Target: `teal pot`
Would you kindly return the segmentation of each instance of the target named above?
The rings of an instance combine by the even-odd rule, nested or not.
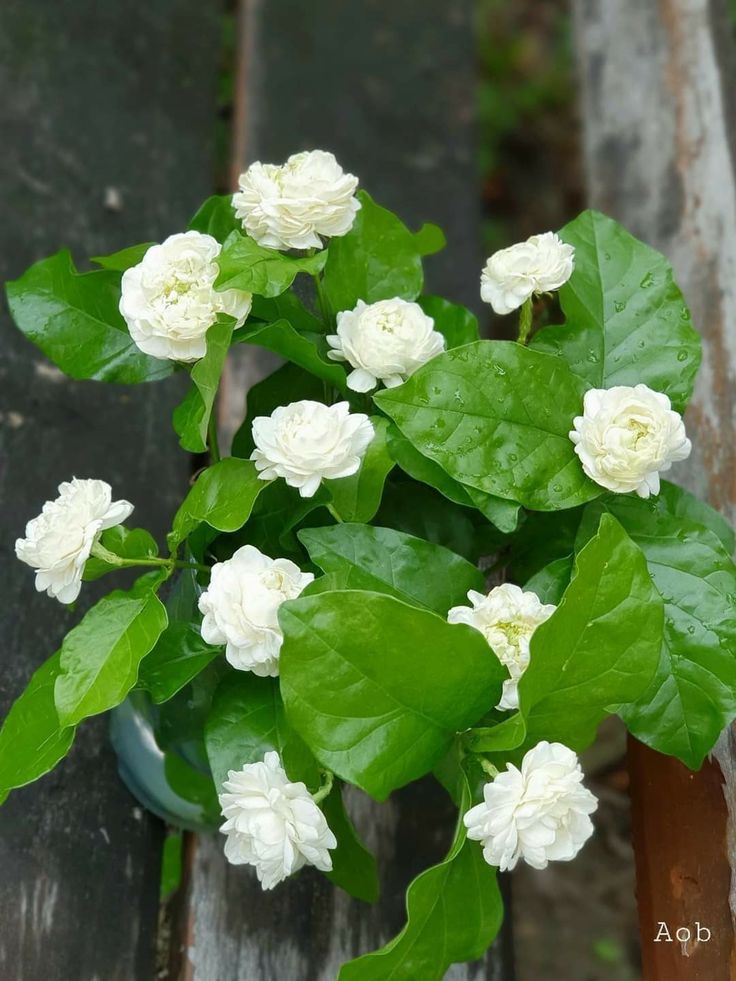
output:
[[[112,744],[117,756],[120,776],[130,791],[143,806],[171,825],[195,831],[211,831],[216,829],[222,820],[212,779],[206,759],[203,742],[197,731],[201,705],[197,702],[198,692],[189,687],[162,706],[156,706],[145,692],[135,691],[111,713],[110,734]]]

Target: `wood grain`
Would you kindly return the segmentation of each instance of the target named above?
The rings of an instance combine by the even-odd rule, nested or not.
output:
[[[0,273],[3,280],[18,276],[29,263],[68,245],[84,267],[87,257],[177,232],[210,189],[218,34],[217,16],[195,0],[132,0],[124,4],[103,4],[85,0],[5,0],[0,7],[0,127],[3,137],[0,172],[4,216],[0,225]],[[153,977],[162,827],[158,820],[144,813],[120,782],[102,717],[81,729],[76,748],[54,774],[12,796],[0,811],[0,972],[3,981],[142,981]],[[13,326],[3,305],[0,377],[0,594],[3,598],[4,655],[0,684],[0,717],[93,597],[112,587],[109,580],[86,588],[74,614],[33,589],[33,574],[13,556],[13,541],[59,483],[73,475],[105,478],[118,496],[136,503],[135,520],[161,534],[167,526],[188,477],[189,463],[170,428],[170,413],[183,391],[180,380],[136,388],[67,381]]]
[[[734,169],[734,32],[725,0],[574,0],[590,204],[623,221],[634,233],[669,255],[704,342],[704,360],[695,395],[685,420],[695,446],[691,460],[675,472],[675,478],[706,498],[733,521],[736,516],[736,188]],[[732,733],[724,733],[715,754],[716,760],[697,774],[643,747],[632,745],[631,766],[643,956],[646,981],[720,981],[736,977],[736,958],[729,891],[736,857],[734,846],[734,758]],[[677,927],[699,912],[701,921],[715,930],[714,940],[697,948],[653,943],[652,921],[670,918]]]

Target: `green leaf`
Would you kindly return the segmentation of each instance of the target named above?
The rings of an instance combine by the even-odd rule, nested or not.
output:
[[[544,739],[561,742],[579,752],[593,740],[596,728],[612,705],[637,698],[652,680],[657,666],[663,633],[663,604],[649,576],[645,557],[610,514],[603,516],[597,533],[577,555],[573,578],[554,614],[536,629],[532,638],[530,664],[519,683],[520,712],[526,724],[526,747]],[[482,741],[475,744],[479,750],[485,745]]]
[[[574,555],[570,554],[555,560],[545,566],[529,579],[524,586],[524,590],[534,592],[543,603],[558,605],[571,580],[574,564]]]
[[[207,665],[222,651],[222,647],[214,647],[202,642],[198,602],[204,588],[198,581],[196,568],[189,567],[177,571],[165,601],[169,624],[154,648],[142,663],[139,675],[139,685],[148,689],[154,697],[154,702],[163,702],[178,692],[183,686],[202,672]]]
[[[467,839],[462,817],[472,802],[467,789],[462,798],[454,840],[445,860],[420,874],[410,885],[406,895],[407,922],[400,934],[381,949],[344,964],[338,976],[341,981],[441,981],[452,964],[481,958],[497,935],[503,918],[503,905],[494,869],[484,861],[480,844]]]
[[[523,522],[511,540],[509,573],[513,582],[525,582],[550,563],[575,552],[576,538],[584,509],[578,508],[560,512],[525,512]]]
[[[736,567],[715,533],[683,516],[675,517],[663,511],[659,499],[644,500],[628,496],[615,499],[608,497],[587,512],[581,530],[581,540],[602,509],[613,514],[644,553],[653,582],[664,601],[665,615],[664,637],[657,672],[648,688],[619,708],[619,713],[634,736],[661,752],[679,757],[691,769],[699,768],[706,754],[711,750],[722,730],[736,717]]]
[[[492,554],[500,543],[501,537],[497,531],[474,512],[466,508],[454,505],[430,488],[411,481],[394,484],[390,482],[386,485],[380,509],[375,518],[375,524],[385,527],[390,527],[449,549],[475,564],[481,556]]]
[[[260,246],[252,239],[234,230],[226,240],[217,261],[220,271],[214,287],[218,290],[236,289],[268,297],[275,297],[287,290],[299,273],[318,274],[327,260],[325,251],[301,258],[291,256]]]
[[[425,223],[414,235],[414,243],[421,256],[429,256],[437,253],[443,250],[447,246],[446,238],[442,229],[438,226],[432,223]]]
[[[34,673],[26,689],[13,704],[0,729],[0,804],[4,801],[10,790],[20,787],[32,782],[51,770],[68,752],[73,742],[75,731],[73,727],[61,727],[54,702],[54,687],[60,668],[58,651]]]
[[[206,341],[207,347],[205,356],[194,365],[191,370],[192,385],[184,400],[175,409],[173,415],[173,426],[180,438],[179,442],[184,449],[194,453],[205,453],[208,445],[207,435],[210,418],[225,362],[231,341],[235,322],[233,318],[221,315],[222,319],[211,326],[207,332]]]
[[[170,622],[177,621],[193,622],[197,619],[198,603],[202,590],[198,582],[196,569],[180,569],[176,573],[166,599],[166,607]]]
[[[295,531],[303,522],[311,517],[314,522],[321,524],[328,519],[327,513],[315,514],[330,502],[329,492],[322,485],[312,498],[301,498],[297,490],[288,486],[284,481],[275,481],[267,486],[257,501],[251,517],[239,533],[215,543],[214,548],[218,557],[228,558],[234,550],[244,544],[252,544],[266,554],[272,556],[291,557],[298,563],[303,559],[303,552],[296,538]]]
[[[322,381],[313,375],[306,373],[296,365],[287,363],[249,389],[246,398],[247,413],[244,421],[233,438],[232,452],[234,456],[245,458],[249,457],[255,447],[252,437],[252,423],[257,416],[270,416],[276,408],[294,401],[305,399],[317,401],[323,399],[324,389]]]
[[[222,679],[233,671],[222,657],[210,663],[186,685],[166,702],[159,704],[150,702],[146,706],[153,725],[156,742],[163,751],[178,753],[191,765],[203,772],[208,772],[209,766],[205,746],[205,725],[210,715],[214,693]],[[142,693],[134,692],[132,698],[137,698]]]
[[[672,517],[682,518],[703,526],[716,535],[729,555],[733,556],[736,546],[736,536],[729,522],[717,511],[688,491],[667,481],[662,481],[659,496],[650,499],[650,505],[659,511],[664,511]]]
[[[364,190],[357,195],[362,205],[351,229],[346,235],[331,240],[324,272],[324,291],[333,312],[353,309],[360,298],[367,303],[397,297],[413,301],[421,293],[423,282],[421,254],[415,237],[394,214],[376,204]]]
[[[340,575],[343,588],[367,590],[389,594],[411,605],[425,607],[444,617],[451,606],[466,602],[468,590],[484,590],[484,579],[480,571],[464,559],[444,548],[388,528],[348,523],[330,527],[306,529],[299,532],[299,538],[307,549],[311,560],[325,572]]]
[[[235,211],[232,205],[232,194],[226,195],[215,195],[208,198],[199,209],[189,223],[188,229],[211,235],[220,243],[224,243],[230,234],[235,231],[240,232],[241,224],[235,215]]]
[[[135,383],[163,378],[174,370],[171,362],[152,358],[142,353],[133,342],[118,308],[121,276],[119,272],[106,269],[81,274],[75,269],[69,251],[64,250],[33,265],[20,278],[6,285],[9,306],[14,320],[20,329],[51,361],[72,378],[124,383]]]
[[[273,750],[278,752],[290,779],[304,782],[315,790],[320,784],[320,770],[302,741],[290,727],[285,716],[277,679],[258,677],[249,673],[231,672],[221,682],[215,693],[205,730],[207,754],[217,787],[222,787],[229,770],[240,770],[244,764],[261,761],[266,753]],[[332,853],[333,871],[326,876],[356,897],[372,903],[378,896],[378,884],[375,860],[359,841],[343,807],[339,784],[321,804],[330,827],[338,840],[338,847]]]
[[[115,591],[102,599],[86,613],[81,622],[68,633],[63,642],[60,653],[61,669],[55,683],[55,702],[61,724],[66,726],[76,724],[85,718],[105,711],[121,703],[137,680],[140,662],[151,651],[167,624],[166,609],[152,590],[140,588],[140,584],[129,591]]]
[[[202,522],[221,532],[234,532],[243,526],[248,519],[258,496],[268,482],[259,479],[254,462],[231,457],[222,460],[202,472],[190,490],[175,516],[172,531],[168,537],[170,546],[174,548],[183,542]]]
[[[325,380],[339,389],[344,390],[346,386],[346,373],[343,367],[324,358],[314,340],[300,333],[287,320],[281,320],[274,323],[258,326],[238,336],[239,342],[259,346],[278,354],[319,378]]]
[[[413,374],[402,386],[377,392],[373,400],[390,416],[404,434],[422,454],[436,461],[451,477],[465,485],[542,511],[569,508],[597,497],[602,490],[585,476],[568,434],[574,417],[581,412],[586,386],[560,359],[529,350],[515,343],[500,341],[482,341],[440,354]]]
[[[444,470],[440,464],[422,454],[400,431],[395,425],[390,425],[387,434],[388,450],[400,468],[411,477],[434,488],[451,501],[466,507],[476,508],[500,530],[506,533],[514,531],[519,523],[520,505],[515,502],[503,499],[472,488],[467,488],[455,480]]]
[[[149,248],[156,243],[149,242],[129,247],[108,255],[91,257],[91,261],[105,269],[114,270],[119,272],[123,272],[129,268],[139,264],[143,259]]]
[[[564,357],[573,371],[593,387],[601,388],[642,383],[669,396],[675,409],[682,412],[690,399],[701,358],[700,338],[692,326],[691,317],[680,290],[673,281],[672,267],[661,254],[636,239],[614,220],[594,211],[586,211],[560,231],[561,238],[575,247],[575,269],[569,281],[559,292],[560,302],[567,319],[565,326],[549,326],[539,332],[531,343],[534,348]]]
[[[178,890],[182,880],[182,856],[183,834],[180,830],[167,829],[163,845],[161,868],[160,893],[160,901],[164,902]]]
[[[463,306],[452,303],[440,297],[427,295],[419,298],[418,303],[427,315],[433,317],[435,329],[445,337],[447,349],[449,349],[480,340],[478,319],[472,312]]]
[[[323,766],[382,801],[395,789],[427,773],[448,747],[456,731],[467,728],[498,700],[503,670],[479,632],[463,625],[452,625],[430,611],[410,607],[391,596],[361,591],[322,593],[282,604],[279,617],[285,635],[280,660],[281,688],[289,720]]]
[[[211,775],[203,772],[190,764],[176,752],[167,752],[164,757],[164,773],[166,782],[176,795],[201,808],[201,822],[215,827],[222,819],[216,789]]]
[[[340,785],[337,781],[331,792],[320,805],[327,820],[328,825],[337,839],[337,847],[330,852],[333,867],[331,872],[325,873],[326,877],[354,897],[370,903],[375,902],[379,894],[378,872],[375,858],[365,847],[358,837],[344,807]]]
[[[300,595],[303,596],[314,595],[325,592],[333,592],[350,588],[349,581],[349,570],[346,569],[339,573],[333,573],[321,576],[317,578],[307,585]]]
[[[302,781],[314,790],[320,784],[320,774],[318,766],[302,741],[291,728],[285,715],[277,678],[260,678],[250,673],[231,671],[223,678],[215,692],[210,712],[205,725],[205,739],[208,758],[217,787],[221,788],[230,770],[240,770],[245,764],[261,761],[268,751],[278,751],[290,780]]]
[[[128,529],[122,525],[118,525],[104,531],[100,537],[100,544],[107,550],[117,556],[126,559],[147,559],[158,556],[158,547],[155,540],[147,530],[138,528]],[[93,581],[110,572],[117,571],[120,567],[95,556],[91,556],[86,562],[83,577],[84,581]]]
[[[268,298],[260,296],[254,296],[249,320],[271,323],[281,320],[287,320],[298,332],[315,333],[325,333],[326,325],[302,304],[304,303],[290,290],[276,297]]]
[[[485,492],[472,487],[466,488],[469,499],[481,514],[503,534],[509,534],[515,531],[518,527],[522,512],[521,505],[515,502]]]
[[[221,649],[208,644],[202,639],[199,625],[187,622],[174,621],[164,630],[154,647],[141,663],[138,684],[149,692],[155,703],[165,702],[179,691],[221,653]]]
[[[331,495],[333,508],[342,520],[348,522],[368,522],[374,517],[379,508],[386,478],[394,466],[394,461],[389,453],[386,442],[386,433],[389,423],[384,417],[373,416],[371,420],[375,431],[375,435],[362,460],[359,470],[351,476],[324,482]]]

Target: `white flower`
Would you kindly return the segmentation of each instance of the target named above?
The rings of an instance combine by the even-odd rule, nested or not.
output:
[[[139,264],[123,272],[121,297],[119,307],[134,342],[143,352],[157,358],[192,363],[206,354],[206,334],[220,312],[235,317],[238,326],[242,325],[250,310],[252,298],[250,293],[232,289],[220,292],[213,289],[219,270],[215,261],[221,250],[220,244],[212,236],[193,231],[171,235],[162,243],[150,247]]]
[[[251,671],[258,676],[277,676],[283,636],[278,620],[278,609],[284,601],[296,598],[315,577],[312,573],[304,573],[291,561],[283,558],[271,559],[250,544],[237,550],[229,560],[215,564],[212,568],[209,588],[199,596],[198,606],[203,618],[201,633],[205,642],[217,645],[226,644],[226,659],[237,670]]]
[[[519,708],[518,693],[518,683],[530,662],[530,640],[536,628],[553,614],[556,607],[550,604],[542,604],[536,594],[509,583],[492,588],[488,596],[472,590],[467,593],[472,606],[460,606],[450,609],[447,619],[451,623],[466,623],[482,633],[500,662],[509,670],[510,678],[504,682],[502,697],[497,708],[501,710],[510,710]]]
[[[575,418],[570,436],[587,476],[606,489],[618,493],[634,492],[643,499],[660,492],[659,473],[669,470],[672,463],[686,459],[691,451],[691,442],[687,437],[681,416],[673,410],[668,397],[640,384],[633,387],[617,386],[607,389],[590,389],[584,396],[583,415]]]
[[[491,783],[484,785],[484,800],[465,814],[464,821],[469,839],[482,842],[485,861],[503,871],[513,869],[521,858],[534,869],[545,869],[549,861],[569,861],[575,856],[594,831],[590,815],[597,809],[597,798],[582,784],[583,776],[577,757],[573,751],[561,744],[542,741],[524,755],[520,770],[510,763]]]
[[[481,276],[481,298],[492,306],[497,314],[507,314],[518,308],[534,294],[557,290],[570,278],[574,267],[574,247],[564,243],[553,231],[530,237],[526,241],[496,252],[488,259]]]
[[[363,455],[374,436],[374,430],[369,418],[363,414],[349,412],[349,403],[342,402],[329,406],[315,401],[301,400],[278,408],[268,417],[255,417],[252,427],[252,435],[255,446],[251,456],[262,479],[269,480],[281,477],[291,486],[299,489],[300,496],[307,498],[314,496],[323,478],[334,479],[352,475],[359,469]]]
[[[310,795],[304,783],[293,783],[289,781],[276,752],[267,752],[262,762],[247,764],[239,771],[230,770],[219,799],[225,822],[220,829],[227,837],[224,849],[226,858],[232,863],[253,865],[264,890],[269,890],[306,864],[310,864],[325,872],[332,870],[332,861],[328,850],[336,848],[337,842],[322,812]]]
[[[294,154],[281,166],[255,162],[239,178],[240,191],[234,194],[232,203],[246,233],[261,246],[276,249],[307,249],[323,245],[320,236],[333,237],[345,235],[351,227],[361,204],[354,196],[358,183],[358,178],[344,172],[332,153],[316,150]]]
[[[369,305],[360,300],[353,310],[340,312],[337,316],[337,333],[326,338],[333,349],[328,355],[332,360],[347,361],[354,369],[347,378],[347,387],[358,392],[368,392],[381,382],[387,387],[398,386],[419,367],[445,349],[444,335],[434,330],[434,322],[417,303],[395,298],[378,301]]]
[[[133,511],[133,505],[124,500],[112,502],[112,488],[103,480],[74,478],[59,485],[57,498],[44,504],[41,514],[28,522],[25,532],[26,538],[16,540],[15,549],[18,558],[36,570],[35,587],[65,604],[73,602],[79,595],[84,567],[102,531],[123,523]]]

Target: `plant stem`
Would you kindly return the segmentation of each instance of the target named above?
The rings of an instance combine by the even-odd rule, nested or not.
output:
[[[315,803],[318,804],[329,795],[333,787],[334,775],[330,770],[324,770],[322,776],[324,777],[320,787],[312,796]]]
[[[532,299],[530,296],[521,306],[519,321],[518,343],[526,346],[532,326],[533,314]]]
[[[213,411],[210,415],[208,423],[208,446],[211,463],[217,463],[221,459],[220,454],[217,427],[217,422],[216,415]]]
[[[150,566],[154,567],[176,569],[188,569],[206,572],[211,572],[211,568],[206,565],[198,563],[193,563],[172,559],[125,559],[119,558],[115,564],[120,567]]]
[[[327,508],[330,513],[336,521],[338,523],[343,523],[343,519],[342,519],[332,503],[328,503]]]
[[[326,296],[324,292],[321,274],[319,273],[313,275],[315,287],[318,309],[325,324],[331,325],[331,320],[329,304]]]
[[[140,566],[160,568],[179,569],[192,569],[198,571],[211,572],[210,566],[178,560],[172,557],[167,559],[157,557],[143,558],[125,558],[112,553],[98,542],[93,547],[91,554],[117,568],[124,568]]]
[[[188,569],[210,573],[211,573],[211,567],[200,563],[192,563],[176,560],[171,560],[165,563],[176,569]]]

